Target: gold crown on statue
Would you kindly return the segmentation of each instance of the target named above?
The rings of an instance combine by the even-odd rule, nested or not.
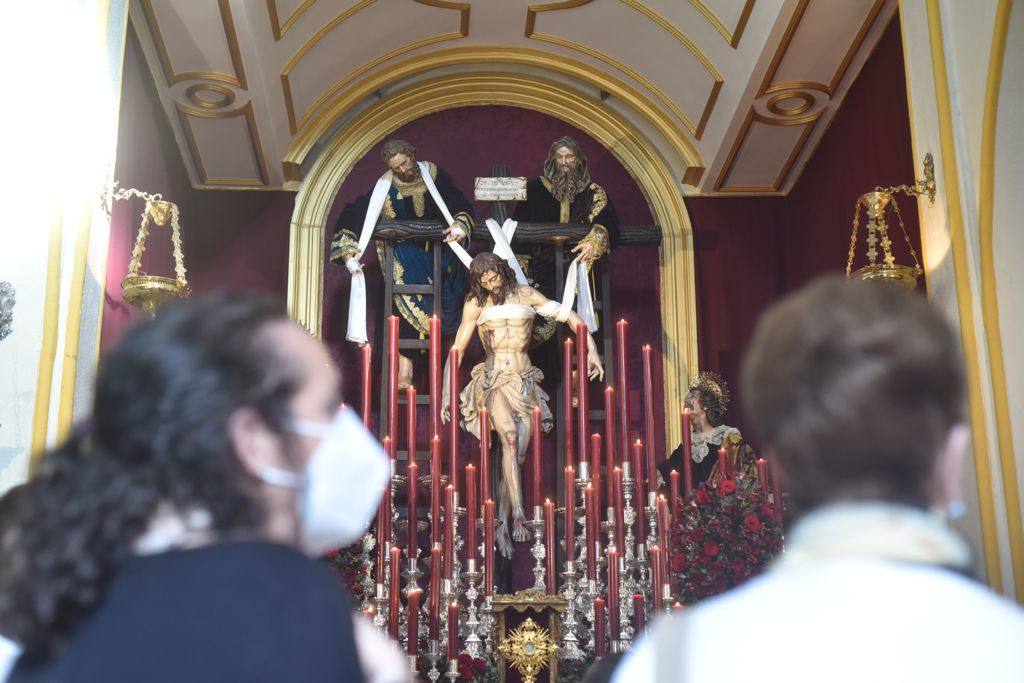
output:
[[[721,405],[722,411],[727,408],[730,398],[728,387],[724,379],[719,374],[712,371],[702,371],[692,380],[689,386],[689,390],[699,389],[707,391],[715,396]]]

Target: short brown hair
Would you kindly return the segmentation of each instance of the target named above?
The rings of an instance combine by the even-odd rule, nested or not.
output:
[[[846,280],[839,276],[825,276],[772,306],[759,321],[742,369],[743,408],[763,446],[774,453],[785,474],[785,490],[800,510],[826,502],[845,499],[889,500],[923,506],[930,504],[934,490],[935,460],[951,428],[963,418],[964,376],[958,341],[946,319],[922,297],[897,286]]]
[[[405,140],[399,139],[389,139],[383,146],[381,152],[382,160],[386,163],[392,158],[398,154],[402,154],[415,159],[417,149],[412,144]]]

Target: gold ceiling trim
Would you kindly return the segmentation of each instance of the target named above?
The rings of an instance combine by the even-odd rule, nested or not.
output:
[[[734,28],[730,31],[716,14],[700,0],[690,0],[691,4],[702,13],[712,26],[722,35],[726,42],[733,48],[737,48],[747,24],[756,0],[747,0],[743,8]]]
[[[175,72],[159,26],[151,0],[140,0],[140,4],[146,18],[168,87],[180,82],[190,80],[211,80],[229,84],[247,90],[247,82],[229,2],[229,0],[217,0],[228,50],[234,74],[208,71]]]
[[[279,13],[276,4],[276,0],[267,0],[268,13],[274,41],[278,42],[291,27],[301,16],[307,10],[318,1],[316,0],[306,0],[290,15],[286,18],[284,22],[280,22]]]
[[[751,193],[778,192],[815,127],[816,123],[824,112],[824,108],[804,116],[785,119],[774,119],[760,114],[751,107],[733,144],[713,187],[715,192],[730,193]],[[789,155],[771,185],[747,185],[725,186],[725,182],[732,170],[736,157],[754,122],[775,126],[803,126],[804,130],[795,142]]]
[[[759,98],[767,94],[788,90],[801,89],[810,89],[824,92],[830,99],[834,94],[838,86],[874,24],[887,0],[876,0],[868,12],[855,37],[828,84],[812,81],[787,81],[772,83],[809,5],[809,0],[800,0],[762,81],[755,98]]]
[[[724,79],[706,55],[684,34],[676,27],[661,16],[637,0],[619,0],[624,4],[640,12],[666,30],[698,60],[712,78],[713,83],[699,120],[696,125],[666,93],[636,70],[609,55],[571,40],[535,31],[536,12],[569,9],[587,4],[592,0],[565,0],[565,2],[529,6],[524,34],[526,38],[550,43],[585,54],[627,74],[657,97],[684,125],[697,140],[701,139],[708,120],[717,101]]]
[[[525,74],[478,73],[470,74],[448,74],[398,90],[357,115],[333,135],[311,167],[296,197],[290,232],[288,312],[314,335],[322,330],[325,233],[328,213],[349,171],[375,144],[405,123],[433,112],[465,106],[500,104],[534,110],[566,121],[585,131],[616,156],[637,183],[648,202],[654,219],[665,228],[659,259],[666,414],[677,415],[689,378],[697,373],[695,284],[691,225],[681,193],[656,143],[645,137],[621,115],[564,83]],[[674,446],[681,437],[678,420],[666,420],[667,442]]]
[[[236,96],[233,90],[224,86],[213,83],[198,83],[190,86],[185,90],[185,95],[188,100],[197,106],[206,109],[221,109],[231,105],[235,101]],[[199,93],[205,91],[214,92],[223,96],[222,99],[214,100],[200,97]]]
[[[269,176],[251,100],[239,108],[229,111],[214,111],[192,108],[175,101],[179,121],[189,146],[193,160],[201,185],[213,187],[235,187],[268,186]],[[190,116],[211,119],[222,119],[243,117],[250,140],[251,150],[259,168],[260,178],[211,178],[207,173],[196,138],[189,120]]]
[[[297,116],[289,78],[291,71],[314,46],[336,27],[377,0],[363,0],[337,16],[322,28],[296,52],[282,71],[280,76],[290,131],[294,135],[306,124],[319,107],[350,83],[372,69],[405,53],[434,44],[465,37],[469,34],[470,4],[463,2],[449,2],[445,0],[411,0],[414,2],[428,6],[460,11],[460,27],[458,31],[429,37],[401,46],[375,58],[359,67],[330,86],[311,104],[301,116]]]
[[[597,69],[592,65],[560,54],[519,46],[478,46],[466,45],[432,52],[426,55],[412,57],[394,63],[369,76],[359,83],[346,89],[342,96],[316,113],[292,140],[282,159],[283,163],[303,164],[308,154],[339,118],[361,101],[392,83],[430,70],[465,64],[516,64],[551,70],[580,80],[611,94],[635,110],[661,133],[688,167],[687,173],[703,171],[704,163],[700,153],[683,130],[674,120],[637,89],[619,79]]]
[[[528,6],[525,27],[524,36],[530,38],[534,32],[537,13],[549,11],[557,11],[566,9],[570,9],[588,4],[594,0],[560,0],[562,1],[537,4]]]
[[[765,106],[768,111],[780,117],[786,117],[797,116],[806,112],[814,105],[815,101],[814,97],[808,93],[800,91],[793,92],[784,92],[774,95],[768,99]],[[792,107],[786,107],[780,106],[780,103],[792,99],[800,100],[799,105]]]

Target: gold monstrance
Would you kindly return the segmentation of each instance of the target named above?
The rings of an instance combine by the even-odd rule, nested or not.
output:
[[[861,195],[856,202],[846,269],[846,276],[866,280],[876,280],[901,284],[911,288],[916,287],[917,279],[923,272],[904,225],[895,194],[900,191],[909,196],[927,195],[934,204],[935,189],[934,168],[930,152],[924,159],[925,180],[919,181],[913,186],[901,185],[887,188],[877,187],[872,191]],[[892,243],[889,234],[889,226],[884,215],[890,207],[895,214],[914,263],[913,267],[897,264],[891,250]],[[857,243],[858,224],[862,210],[867,213],[866,236],[868,265],[851,272]],[[880,245],[882,260],[878,260]]]
[[[546,666],[549,659],[558,649],[550,637],[546,629],[539,628],[532,618],[527,618],[521,625],[505,638],[499,647],[500,652],[520,674],[524,683],[535,683],[538,673]]]
[[[115,189],[111,194],[111,199],[118,200],[137,196],[146,199],[146,205],[141,217],[141,223],[130,259],[128,273],[121,283],[124,299],[153,316],[159,308],[171,300],[188,298],[192,290],[186,280],[179,221],[179,210],[176,204],[163,200],[160,194],[151,195],[135,189]],[[141,260],[151,221],[161,228],[171,223],[171,239],[175,264],[175,278],[147,274],[141,271]]]

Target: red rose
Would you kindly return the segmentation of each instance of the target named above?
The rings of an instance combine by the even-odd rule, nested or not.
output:
[[[728,479],[720,482],[719,486],[719,490],[722,495],[727,495],[736,492],[736,485],[734,480]]]
[[[717,556],[720,550],[718,544],[712,541],[706,542],[703,547],[703,552],[710,557]]]
[[[679,573],[683,570],[685,565],[684,561],[684,557],[680,553],[676,553],[672,555],[671,562],[671,571],[675,573]]]
[[[763,526],[760,520],[757,516],[752,514],[748,514],[745,518],[745,525],[748,530],[756,532],[762,530]]]
[[[705,505],[710,502],[711,498],[706,491],[702,490],[698,490],[695,495],[695,500],[697,504],[701,505]]]

